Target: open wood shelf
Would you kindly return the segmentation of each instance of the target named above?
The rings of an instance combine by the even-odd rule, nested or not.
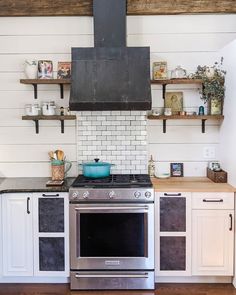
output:
[[[163,133],[166,133],[166,120],[192,120],[201,120],[202,122],[202,133],[205,133],[205,124],[206,120],[223,120],[225,116],[221,115],[173,115],[169,116],[163,115],[157,116],[149,115],[148,118],[150,120],[163,120]]]
[[[163,85],[162,86],[162,96],[164,100],[165,98],[166,91],[166,87],[167,85],[182,84],[199,84],[202,88],[203,82],[203,80],[201,79],[192,79],[185,78],[181,79],[171,79],[155,80],[151,80],[151,84]]]
[[[31,120],[35,122],[35,127],[37,135],[39,132],[39,120],[59,120],[61,123],[61,133],[64,133],[64,121],[67,120],[74,120],[76,119],[76,115],[63,115],[65,116],[59,115],[46,116],[44,115],[39,115],[35,116],[22,116],[22,120]]]
[[[36,100],[38,96],[37,93],[37,85],[42,84],[50,84],[54,85],[56,84],[60,86],[60,95],[63,100],[64,96],[64,85],[68,85],[71,84],[71,80],[69,79],[20,79],[20,83],[23,84],[29,84],[33,85],[34,89],[34,97]]]

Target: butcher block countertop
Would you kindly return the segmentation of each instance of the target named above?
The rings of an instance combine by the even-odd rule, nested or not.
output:
[[[232,186],[227,183],[215,183],[208,178],[206,177],[169,177],[171,178],[164,179],[152,178],[152,182],[155,190],[157,192],[236,192],[236,188]]]

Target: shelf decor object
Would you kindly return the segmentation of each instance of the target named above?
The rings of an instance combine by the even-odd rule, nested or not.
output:
[[[71,80],[69,79],[20,79],[20,83],[23,84],[31,84],[34,88],[34,97],[36,100],[38,96],[37,93],[37,86],[40,84],[50,84],[54,85],[56,84],[60,86],[60,96],[62,100],[64,97],[64,85],[68,85],[71,84]]]
[[[197,120],[201,120],[202,122],[202,133],[205,133],[205,124],[206,120],[223,120],[225,116],[221,115],[175,115],[167,116],[163,115],[157,116],[149,115],[148,118],[150,120],[163,120],[163,133],[166,133],[166,121],[170,119],[175,120],[183,120],[188,119]]]
[[[22,116],[22,120],[31,120],[35,122],[35,126],[36,134],[40,133],[39,132],[39,121],[42,120],[59,120],[61,123],[61,133],[64,133],[64,121],[67,120],[74,120],[76,119],[76,115],[63,115],[65,116],[58,115],[48,116],[42,115],[38,115],[36,116]]]

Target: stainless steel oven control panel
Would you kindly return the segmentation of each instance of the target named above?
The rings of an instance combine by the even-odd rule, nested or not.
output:
[[[152,188],[111,188],[107,189],[75,188],[71,187],[69,191],[69,200],[73,202],[96,201],[126,201],[141,202],[139,201],[146,202],[153,202],[154,200],[154,189]]]

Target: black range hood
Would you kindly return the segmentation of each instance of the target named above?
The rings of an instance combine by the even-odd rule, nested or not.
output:
[[[151,110],[150,62],[150,47],[126,47],[126,0],[93,0],[94,27],[94,38],[95,48],[72,48],[72,79],[69,105],[71,110],[75,110],[79,111],[86,110]]]

